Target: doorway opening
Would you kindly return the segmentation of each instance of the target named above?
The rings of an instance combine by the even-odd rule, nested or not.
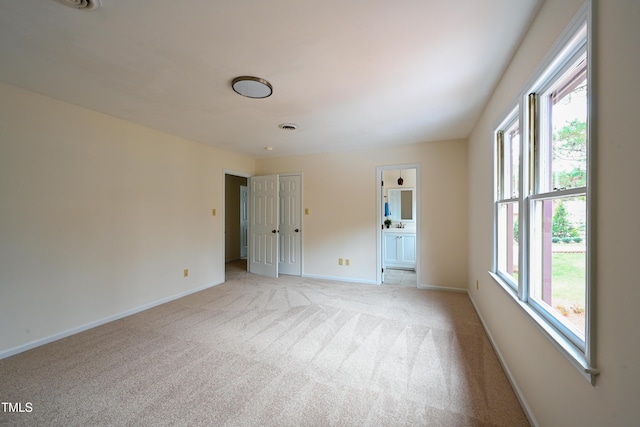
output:
[[[265,176],[256,176],[224,170],[224,232],[225,278],[229,275],[245,274],[248,272],[275,277],[282,274],[302,276],[302,175],[294,173]]]
[[[242,273],[247,271],[248,235],[248,201],[247,190],[249,175],[237,172],[224,171],[224,242],[225,264],[225,278],[230,274]]]
[[[418,287],[420,282],[419,266],[420,238],[420,165],[416,164],[382,166],[377,168],[377,183],[379,191],[377,192],[378,220],[377,283],[388,285]]]

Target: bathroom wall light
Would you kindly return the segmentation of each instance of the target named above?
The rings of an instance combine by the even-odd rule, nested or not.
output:
[[[262,78],[250,76],[239,76],[241,77],[234,78],[232,82],[232,87],[235,92],[246,97],[259,99],[268,97],[273,93],[273,89],[270,83]]]

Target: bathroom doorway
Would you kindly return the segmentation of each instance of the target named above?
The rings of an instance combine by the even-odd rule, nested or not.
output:
[[[420,164],[415,164],[382,166],[377,168],[378,191],[377,197],[378,215],[378,241],[377,283],[386,285],[415,287],[419,287],[420,217]]]

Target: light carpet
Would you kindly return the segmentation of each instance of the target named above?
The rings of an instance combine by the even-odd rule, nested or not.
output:
[[[401,287],[354,284],[288,276],[272,279],[256,276],[236,268],[228,272],[226,283],[0,361],[0,399],[4,402],[32,403],[31,413],[0,413],[0,425],[51,426],[387,426],[524,426],[529,425],[466,294]]]

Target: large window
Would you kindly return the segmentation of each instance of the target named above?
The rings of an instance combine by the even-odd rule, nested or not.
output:
[[[506,116],[495,132],[496,157],[495,184],[495,249],[493,274],[542,328],[592,381],[597,373],[592,364],[593,336],[588,325],[592,316],[589,249],[592,245],[590,227],[590,131],[590,112],[588,28],[589,7],[588,3],[568,28],[520,97],[517,107]]]

